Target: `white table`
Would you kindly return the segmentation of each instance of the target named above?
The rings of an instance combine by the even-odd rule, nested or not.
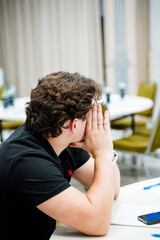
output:
[[[25,106],[26,102],[30,101],[29,100],[29,97],[24,97],[22,98],[17,98],[16,97],[14,106],[9,106],[11,107],[5,108],[3,106],[2,101],[0,101],[0,120],[7,121],[25,121],[26,117],[25,112]]]
[[[51,237],[50,240],[54,239],[59,240],[64,240],[71,239],[78,240],[82,239],[86,240],[94,238],[94,239],[121,240],[152,240],[157,239],[150,235],[152,234],[160,234],[160,228],[148,228],[144,225],[143,227],[129,226],[115,225],[111,225],[108,233],[106,236],[98,237],[93,237],[87,236],[67,226],[60,224]],[[120,189],[120,194],[117,200],[115,201],[114,202],[113,206],[112,219],[113,219],[115,215],[120,204],[124,203],[129,204],[133,204],[137,206],[140,205],[147,205],[158,206],[160,211],[160,196],[151,194],[142,189],[144,188],[142,187],[149,186],[155,183],[160,182],[160,178],[155,178],[157,179],[153,179],[140,182],[132,184],[125,186]]]
[[[154,103],[150,99],[142,97],[127,95],[122,99],[121,100],[120,95],[116,94],[112,94],[111,96],[111,100],[110,104],[107,105],[109,112],[111,121],[121,117],[128,115],[134,114],[138,112],[146,110],[152,107]],[[29,99],[28,97],[23,97],[25,98],[16,98],[14,107],[10,107],[6,109],[3,108],[2,102],[0,102],[0,120],[11,121],[25,121],[26,117],[25,112],[25,103],[30,100]],[[105,96],[104,98],[104,103],[105,101]]]
[[[29,101],[29,97],[25,97],[21,98],[16,98],[15,101],[14,106],[9,106],[8,108],[4,108],[3,105],[2,101],[0,101],[0,139],[1,143],[3,141],[2,130],[2,121],[17,121],[24,122],[26,118],[25,109],[25,103]]]
[[[107,105],[109,112],[111,122],[112,121],[121,118],[125,116],[132,116],[132,129],[134,129],[134,114],[138,112],[146,110],[152,107],[154,103],[150,99],[142,97],[127,95],[122,99],[121,99],[119,94],[111,94],[111,100],[110,104]],[[22,98],[16,98],[15,100],[15,104],[13,107],[9,107],[5,109],[4,108],[2,102],[1,100],[0,102],[0,131],[1,141],[3,140],[2,137],[1,121],[25,121],[26,117],[25,110],[25,103],[29,101],[29,97],[26,97]],[[103,98],[104,104],[106,101],[106,99],[104,95]]]
[[[121,118],[124,116],[126,116],[134,114],[149,109],[153,106],[153,102],[151,99],[143,97],[132,95],[125,95],[124,98],[121,98],[119,94],[111,94],[110,101],[110,102],[108,105],[106,102],[106,98],[107,97],[103,96],[103,100],[105,104],[106,104],[110,115],[110,119],[113,120],[120,118]]]

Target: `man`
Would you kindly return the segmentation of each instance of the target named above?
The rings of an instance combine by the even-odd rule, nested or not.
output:
[[[0,239],[35,239],[49,239],[56,226],[56,220],[76,229],[81,232],[90,235],[103,235],[107,233],[110,223],[113,200],[118,196],[120,183],[120,177],[118,168],[116,164],[113,165],[114,155],[113,147],[110,132],[108,113],[106,111],[103,120],[101,105],[95,102],[101,97],[101,90],[99,85],[93,80],[83,77],[77,73],[73,74],[62,72],[57,72],[40,79],[35,89],[31,90],[31,98],[26,109],[26,123],[20,127],[5,141],[0,145]],[[87,194],[82,193],[69,184],[71,176],[81,182],[88,190]],[[90,157],[88,153],[92,154],[94,158]]]

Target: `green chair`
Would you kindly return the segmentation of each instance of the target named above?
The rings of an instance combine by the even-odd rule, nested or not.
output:
[[[154,102],[156,90],[156,84],[154,83],[141,83],[138,90],[137,96],[139,96],[146,97],[150,99]],[[114,129],[124,129],[131,128],[132,124],[132,120],[131,117],[127,117],[125,118],[121,118],[123,119],[116,120],[112,122],[111,127]],[[153,107],[145,111],[137,113],[136,116],[142,116],[146,118],[147,119],[151,117],[152,115]],[[144,126],[146,125],[146,121],[142,120],[134,120],[135,128],[138,127]]]
[[[2,100],[2,97],[3,87],[0,87],[0,100]]]
[[[160,148],[160,111],[156,122],[154,125],[154,127],[150,134],[149,133],[149,132],[145,134],[146,133],[138,132],[133,132],[131,136],[120,139],[113,141],[114,149],[121,152],[125,153],[129,153],[134,159],[137,159],[138,157],[142,159],[142,161],[146,175],[147,177],[151,177],[149,170],[146,165],[145,158],[146,157],[154,157],[158,158],[160,157],[156,151],[154,151]]]
[[[146,135],[150,136],[152,132],[153,129],[151,128],[149,128],[145,126],[141,126],[137,127],[134,131],[135,134],[139,134]]]
[[[17,128],[25,122],[19,121],[14,122],[2,121],[2,130],[5,130],[3,129],[8,130],[13,130]]]
[[[103,117],[105,112],[106,110],[107,112],[107,106],[103,104],[102,105],[102,111]]]

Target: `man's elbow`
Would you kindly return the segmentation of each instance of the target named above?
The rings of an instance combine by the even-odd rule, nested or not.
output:
[[[91,215],[90,218],[90,219],[85,225],[85,227],[83,233],[87,235],[94,236],[103,236],[107,234],[110,226],[110,216],[103,216],[102,212],[101,214],[95,214],[91,219]]]
[[[107,234],[109,230],[110,225],[106,224],[106,226],[99,226],[88,228],[86,232],[83,232],[87,235],[92,236],[102,236],[107,235]]]

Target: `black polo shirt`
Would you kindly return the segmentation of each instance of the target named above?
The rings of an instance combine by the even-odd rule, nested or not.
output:
[[[32,134],[27,128],[26,124],[24,124],[16,130],[9,138],[0,145],[0,240],[9,239],[13,240],[24,239],[45,240],[49,239],[55,228],[56,221],[37,209],[36,206],[68,188],[72,173],[89,159],[89,154],[84,150],[77,148],[67,148],[57,157],[56,153],[49,143],[49,142]]]

